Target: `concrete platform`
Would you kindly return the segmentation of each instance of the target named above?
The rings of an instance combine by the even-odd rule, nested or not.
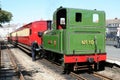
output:
[[[117,48],[113,46],[108,46],[107,44],[106,48],[107,56],[107,62],[119,65],[120,67],[120,48]]]

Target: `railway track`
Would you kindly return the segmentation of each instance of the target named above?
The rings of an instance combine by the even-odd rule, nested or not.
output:
[[[103,75],[99,74],[95,72],[91,73],[92,74],[88,73],[83,73],[79,74],[72,72],[69,74],[74,77],[76,77],[76,79],[81,80],[114,80],[110,78]]]
[[[67,74],[71,76],[76,80],[114,80],[108,77],[97,73],[98,72],[89,73],[85,72],[81,73],[70,72],[70,74]],[[49,63],[48,60],[43,59],[42,63],[43,62],[49,64],[53,63],[52,64],[52,67],[53,65],[55,70],[55,66],[60,69],[57,71],[59,72],[63,71],[63,67],[58,64],[55,62],[53,62]],[[37,62],[39,62],[38,60]]]
[[[86,73],[78,73],[70,72],[70,74],[68,74],[78,80],[112,80],[112,79],[103,75],[101,75],[95,72],[91,73],[90,74],[85,72]],[[58,73],[63,71],[63,67],[58,64],[57,63],[52,61],[48,62],[48,60],[44,59],[42,60],[38,60],[37,63],[41,62],[40,63],[42,62],[43,64],[52,64],[51,68],[50,65],[49,66],[49,68],[53,69],[57,68],[59,69],[55,71],[58,71]],[[55,68],[55,66],[56,66],[56,67]]]
[[[11,51],[7,45],[8,44],[0,44],[0,55],[3,55],[1,56],[0,57],[0,61],[1,59],[0,64],[0,68],[1,66],[1,64],[6,64],[6,62],[4,62],[5,58],[2,62],[2,59],[6,57],[8,60],[6,61],[10,63],[9,64],[13,63],[12,64],[11,68],[12,67],[11,69],[14,69],[14,70],[12,70],[12,74],[14,71],[15,70],[15,71],[17,74],[7,76],[4,74],[3,74],[1,79],[5,80],[4,79],[6,80],[6,79],[11,77],[9,76],[13,77],[11,76],[17,76],[18,80],[25,80],[24,76],[23,75],[21,69],[20,71],[20,66],[18,66],[18,64],[16,63],[18,63]],[[1,47],[4,47],[4,50],[1,49]],[[5,73],[8,74],[8,72]],[[3,56],[6,55],[5,57]],[[14,79],[16,80],[16,78]],[[3,52],[4,52],[4,53],[3,54]],[[9,63],[7,63],[7,64],[8,64]],[[13,67],[14,67],[15,68],[13,68]],[[2,70],[2,69],[1,68],[1,70]],[[3,78],[3,77],[4,77],[5,78]]]
[[[69,75],[77,79],[78,80],[114,80],[106,76],[100,74],[96,72],[88,73],[87,72],[81,73],[70,72],[70,74]],[[61,70],[63,70],[63,67],[61,66],[59,66],[61,65],[55,62],[51,61],[49,62],[51,62],[53,66],[55,66]],[[44,60],[44,64],[46,62],[45,58]],[[47,63],[49,64],[48,61]]]
[[[10,52],[12,54],[9,54],[10,58],[11,61],[14,66],[14,68],[16,71],[17,73],[18,71],[19,80],[25,80],[24,76],[23,75],[21,69],[20,71],[20,66],[18,66],[17,61],[11,51],[7,45],[7,52],[9,53]]]

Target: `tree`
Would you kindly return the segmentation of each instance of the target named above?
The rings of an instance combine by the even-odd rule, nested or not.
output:
[[[12,16],[11,12],[9,12],[4,10],[0,10],[0,24],[1,28],[3,26],[1,24],[6,22],[10,22],[11,18],[12,20]]]

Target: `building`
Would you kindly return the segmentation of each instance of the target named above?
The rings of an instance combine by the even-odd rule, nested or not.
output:
[[[7,24],[3,25],[3,27],[0,27],[0,38],[5,38],[7,37],[7,34],[11,33],[11,32],[16,30],[17,29],[23,25],[21,24]],[[3,39],[3,40],[4,40],[5,39]]]
[[[106,20],[106,31],[107,37],[111,38],[116,37],[117,32],[117,28],[120,27],[120,19],[116,18],[114,19],[110,19]]]

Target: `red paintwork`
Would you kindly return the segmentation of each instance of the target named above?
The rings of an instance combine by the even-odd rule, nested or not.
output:
[[[38,36],[38,32],[43,32],[47,30],[48,29],[47,25],[47,21],[35,21],[37,22],[33,22],[26,25],[22,27],[15,31],[23,30],[21,29],[26,28],[32,29],[30,30],[32,31],[31,35],[27,36],[22,36],[12,37],[12,40],[16,41],[16,40],[20,43],[31,46],[31,43],[36,40],[40,46],[42,44],[42,40],[41,37]],[[86,55],[64,55],[64,63],[78,63],[87,62],[88,58],[93,58],[95,62],[106,61],[106,53],[103,53],[99,54],[92,54],[88,55],[90,54]],[[49,44],[51,44],[51,41],[48,41]],[[61,29],[61,27],[58,28]],[[53,43],[56,44],[56,42]]]
[[[19,35],[18,39],[18,42],[23,44],[30,45],[30,41],[28,40],[30,40],[29,36],[24,37],[20,37]]]
[[[68,55],[69,56],[65,55],[64,56],[64,63],[74,63],[78,62],[76,63],[83,62],[87,62],[87,59],[90,58],[94,58],[94,60],[95,62],[106,61],[106,53],[102,54],[98,54],[94,55],[96,54],[92,55],[70,55],[72,56]]]
[[[58,28],[59,30],[62,29],[62,26],[59,25]]]
[[[47,21],[34,21],[36,22],[32,22],[28,24],[27,24],[16,30],[17,31],[19,31],[25,28],[29,28],[31,31],[31,35],[27,36],[22,36],[12,37],[12,40],[16,41],[14,40],[16,40],[20,43],[30,46],[31,46],[31,43],[36,40],[39,46],[40,45],[42,44],[42,40],[41,37],[38,36],[38,32],[43,32],[47,30],[48,29],[47,25]]]

